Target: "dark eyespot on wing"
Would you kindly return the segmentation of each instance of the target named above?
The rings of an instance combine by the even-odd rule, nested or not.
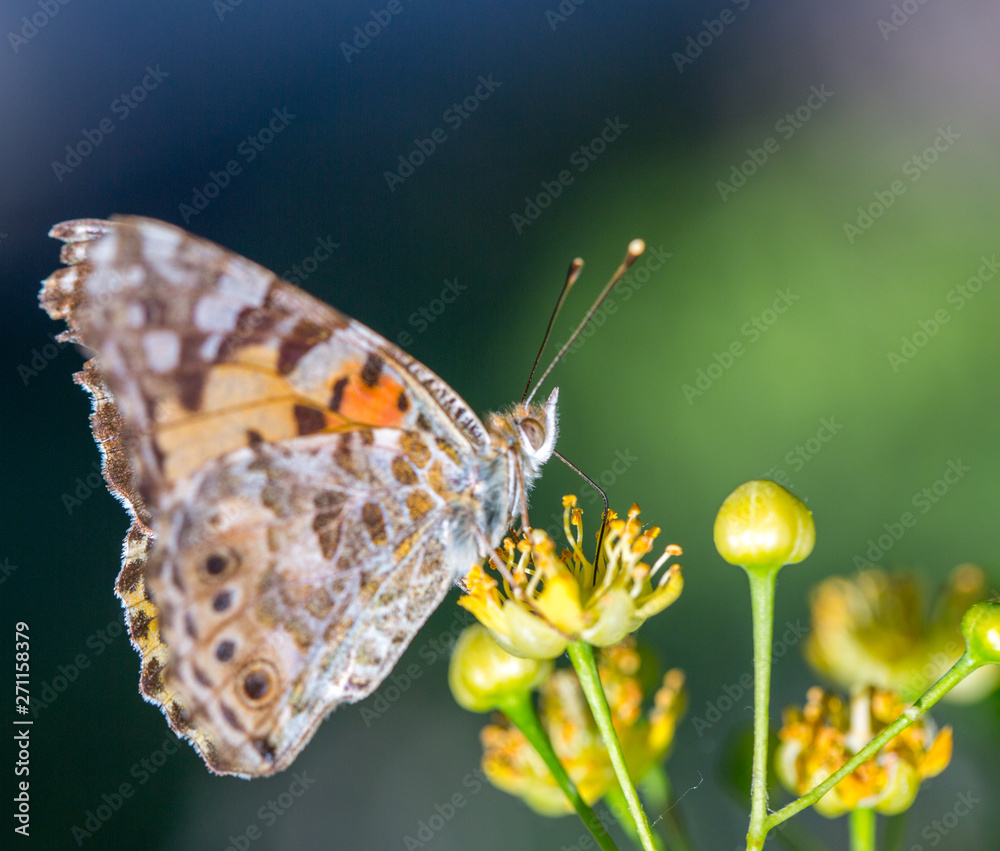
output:
[[[260,670],[255,670],[246,675],[243,686],[246,694],[251,700],[259,700],[266,696],[271,687],[271,681],[266,671]]]

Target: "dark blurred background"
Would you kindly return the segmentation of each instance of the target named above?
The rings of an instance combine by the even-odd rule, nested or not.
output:
[[[875,560],[920,571],[933,589],[956,563],[972,560],[998,576],[998,382],[1000,117],[1000,7],[988,0],[612,2],[592,0],[464,4],[417,0],[323,3],[212,0],[166,3],[0,0],[0,239],[3,487],[0,595],[8,660],[16,621],[31,625],[33,692],[86,662],[34,723],[31,848],[225,849],[257,824],[252,849],[399,849],[457,791],[468,801],[425,845],[438,849],[572,848],[583,832],[575,818],[543,819],[506,794],[467,782],[479,759],[481,718],[458,709],[447,692],[445,647],[459,629],[452,597],[418,636],[405,660],[422,674],[372,721],[352,705],[333,714],[289,772],[262,782],[213,777],[137,692],[138,659],[124,636],[113,588],[126,516],[93,476],[99,456],[87,429],[88,399],[70,380],[81,356],[49,339],[59,329],[36,306],[38,283],[58,265],[49,226],[69,218],[132,212],[169,220],[288,275],[299,265],[301,286],[409,348],[482,412],[517,400],[570,258],[581,254],[588,264],[555,334],[560,343],[637,235],[651,247],[588,337],[559,367],[562,452],[603,485],[620,511],[634,501],[683,548],[687,586],[679,602],[640,632],[666,665],[686,669],[692,704],[667,765],[696,849],[742,848],[747,810],[726,793],[719,767],[728,739],[751,720],[749,695],[700,737],[692,723],[751,667],[746,579],[715,554],[710,531],[720,501],[741,481],[770,474],[805,499],[815,515],[819,539],[813,556],[780,577],[776,625],[808,621],[807,590],[823,576],[852,573],[876,540],[908,510],[918,521]],[[928,825],[953,811],[961,792],[983,801],[936,840],[941,849],[995,848],[1000,825],[997,699],[969,707],[942,707],[934,716],[957,727],[953,765],[923,789],[910,819],[907,849],[930,847]],[[533,517],[548,524],[564,492],[579,492],[592,523],[598,510],[580,480],[554,462],[533,496]],[[796,648],[775,667],[774,717],[815,681]],[[71,830],[126,781],[137,791],[92,837],[75,841]],[[289,789],[296,771],[316,780],[287,813],[267,824],[257,812]],[[806,814],[796,820],[835,847],[846,847],[846,823]],[[954,462],[967,470],[924,508],[919,498]],[[322,240],[339,244],[325,261],[310,260]]]

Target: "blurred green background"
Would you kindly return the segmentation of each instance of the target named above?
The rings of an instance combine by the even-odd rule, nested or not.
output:
[[[32,752],[32,848],[77,848],[70,830],[124,781],[138,790],[83,848],[224,849],[253,823],[263,828],[251,849],[398,848],[457,790],[469,801],[426,845],[438,849],[573,848],[583,834],[578,821],[542,819],[502,792],[465,783],[478,764],[480,719],[455,707],[446,689],[446,649],[462,620],[450,597],[407,652],[422,673],[375,722],[348,706],[331,715],[289,773],[252,783],[210,776],[188,745],[177,747],[161,715],[136,694],[137,657],[116,628],[122,617],[112,591],[126,515],[100,485],[69,512],[64,501],[99,459],[87,428],[88,400],[70,381],[81,357],[47,338],[58,330],[36,307],[37,283],[57,266],[57,246],[44,235],[60,219],[124,212],[163,217],[284,273],[329,236],[341,246],[301,284],[391,339],[409,334],[408,348],[482,412],[517,400],[570,258],[588,263],[555,332],[560,344],[637,235],[650,245],[589,335],[552,374],[561,391],[560,451],[605,487],[619,511],[636,501],[666,539],[683,545],[686,587],[680,600],[639,634],[667,665],[686,669],[691,702],[668,765],[696,849],[741,848],[747,812],[726,794],[719,766],[728,738],[751,721],[750,696],[700,737],[691,722],[751,667],[747,582],[714,553],[710,528],[721,500],[745,479],[771,475],[806,501],[817,519],[815,554],[780,576],[776,624],[806,622],[808,589],[825,575],[853,573],[874,541],[909,510],[918,520],[879,560],[884,566],[917,569],[933,591],[954,565],[971,560],[998,578],[996,505],[1000,276],[988,271],[999,253],[998,8],[986,2],[881,3],[764,2],[409,4],[347,61],[343,47],[385,4],[217,3],[66,5],[29,39],[21,33],[39,4],[0,0],[0,31],[23,35],[0,46],[0,226],[3,490],[0,604],[8,635],[18,620],[31,624],[34,694],[83,654],[88,667],[37,717]],[[931,847],[926,829],[969,791],[983,800],[936,844],[938,848],[996,848],[1000,786],[998,699],[970,707],[942,707],[934,717],[957,728],[954,763],[922,791],[910,820],[907,848]],[[181,207],[283,106],[296,118],[186,225]],[[534,522],[549,525],[564,492],[577,492],[593,524],[598,506],[570,471],[552,462],[531,499]],[[774,716],[815,681],[795,648],[775,667]],[[272,825],[257,814],[303,770],[316,782]],[[437,127],[447,138],[400,184],[384,176]],[[69,173],[52,168],[106,116],[115,129]],[[148,64],[168,74],[124,119],[113,103],[143,80]],[[513,220],[564,170],[574,178],[529,225]],[[805,814],[798,819],[834,848],[845,847],[846,824]],[[447,111],[490,75],[501,84],[460,121]],[[969,469],[924,511],[919,496],[954,463]],[[424,329],[412,317],[435,307],[447,279],[468,287]],[[602,152],[590,142],[617,120],[619,130]],[[139,786],[135,765],[164,763]]]

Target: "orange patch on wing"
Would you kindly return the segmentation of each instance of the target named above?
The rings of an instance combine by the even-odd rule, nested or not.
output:
[[[377,427],[402,427],[406,411],[411,407],[403,384],[394,379],[388,370],[383,370],[371,387],[363,380],[361,364],[351,363],[345,371],[330,381],[331,401],[336,403],[335,412],[350,422]],[[400,399],[405,400],[405,405],[400,405]]]

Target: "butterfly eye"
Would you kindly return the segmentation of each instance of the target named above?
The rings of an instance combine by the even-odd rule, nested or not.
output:
[[[544,443],[546,434],[545,428],[538,420],[531,418],[525,418],[519,423],[521,431],[528,441],[533,450],[539,450]]]

